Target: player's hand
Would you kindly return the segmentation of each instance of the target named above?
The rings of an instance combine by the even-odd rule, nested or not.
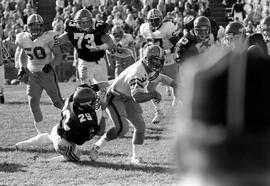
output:
[[[17,75],[17,79],[22,82],[27,83],[29,79],[29,72],[27,68],[21,67],[19,70],[19,71]]]
[[[160,102],[162,97],[160,93],[156,91],[152,91],[154,92],[151,92],[153,101],[156,103],[159,103]]]
[[[48,73],[53,70],[53,67],[49,64],[45,64],[42,68],[41,70],[45,73]]]
[[[94,48],[94,46],[90,46],[89,50],[92,52],[101,51],[101,50],[99,46],[95,46]]]

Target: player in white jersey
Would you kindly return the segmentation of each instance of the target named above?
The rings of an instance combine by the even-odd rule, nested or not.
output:
[[[146,90],[148,83],[159,76],[159,72],[162,70],[164,62],[164,52],[162,48],[157,45],[151,45],[146,48],[143,58],[127,68],[114,80],[107,93],[107,111],[115,126],[111,128],[95,143],[95,145],[90,152],[90,157],[92,160],[96,160],[98,156],[98,150],[107,142],[123,136],[129,131],[129,122],[134,126],[134,132],[132,142],[133,149],[131,162],[135,164],[139,164],[143,162],[139,158],[142,152],[139,153],[144,141],[145,129],[145,123],[142,114],[142,109],[140,104],[154,99],[157,103],[161,100],[161,96],[158,92],[154,90],[150,92]],[[163,75],[167,81],[166,84],[175,87],[175,81],[168,77]]]
[[[114,72],[115,77],[119,76],[120,73],[125,69],[136,61],[136,52],[134,46],[134,40],[131,34],[124,33],[123,27],[119,25],[115,25],[112,29],[112,33],[110,36],[112,39],[115,45],[114,49],[110,51],[107,51],[107,55],[109,64],[114,71],[115,73]]]
[[[45,90],[51,99],[55,107],[62,109],[64,103],[62,99],[58,85],[56,73],[55,72],[53,66],[59,63],[62,59],[62,53],[59,46],[57,42],[57,37],[56,33],[52,31],[44,32],[43,29],[43,20],[41,16],[37,14],[33,14],[27,18],[27,27],[28,31],[17,34],[15,42],[20,51],[18,58],[20,69],[18,75],[18,79],[26,83],[27,85],[27,92],[30,109],[34,117],[34,124],[36,129],[39,134],[41,129],[38,127],[42,122],[43,118],[42,113],[40,107],[40,100],[43,90]]]
[[[141,25],[140,30],[140,35],[143,39],[146,44],[150,42],[151,43],[158,45],[165,51],[165,56],[164,67],[162,71],[162,73],[170,77],[176,81],[177,77],[179,69],[178,64],[175,62],[174,57],[174,45],[172,42],[173,34],[176,30],[176,26],[171,22],[163,22],[163,18],[162,14],[159,10],[155,9],[151,9],[148,13],[147,18],[147,22]],[[154,119],[151,121],[154,123],[159,123],[162,118],[162,113],[159,104],[153,102],[155,110],[156,111]],[[171,94],[171,90],[167,87],[168,96],[169,95]],[[151,87],[156,87],[157,85],[157,84],[153,86]],[[143,46],[141,50],[144,50]]]

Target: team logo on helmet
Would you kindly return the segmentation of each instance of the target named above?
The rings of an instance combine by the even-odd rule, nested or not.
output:
[[[90,11],[86,9],[82,9],[78,11],[75,15],[74,20],[76,23],[77,28],[83,31],[88,31],[92,29],[93,19],[92,21],[93,17]]]
[[[121,40],[124,34],[124,30],[123,30],[122,26],[118,25],[115,25],[112,29],[112,35],[113,35],[115,40],[118,42]]]
[[[36,38],[40,36],[41,34],[42,36],[43,31],[43,27],[44,23],[43,18],[38,14],[33,14],[29,16],[27,20],[27,29],[29,33],[30,33],[32,37]]]
[[[204,16],[200,16],[196,18],[194,22],[194,33],[198,39],[198,40],[203,41],[209,38],[211,31],[211,24],[208,18]]]
[[[152,80],[155,79],[158,75],[161,70],[162,70],[164,63],[164,52],[162,48],[157,45],[150,45],[146,47],[144,52],[143,55],[143,59],[142,61],[148,69],[155,74],[151,73],[153,76],[153,77],[148,79]]]
[[[95,110],[99,109],[100,105],[100,99],[96,92],[90,88],[86,87],[78,87],[73,96],[73,99],[74,105],[79,107],[83,109],[95,109]]]
[[[161,11],[157,9],[152,9],[148,12],[147,17],[147,21],[148,21],[150,26],[152,30],[157,30],[162,24],[163,20],[163,16]]]

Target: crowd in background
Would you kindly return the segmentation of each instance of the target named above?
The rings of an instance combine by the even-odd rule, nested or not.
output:
[[[209,7],[209,0],[100,0],[56,0],[56,13],[51,28],[60,34],[64,32],[64,24],[67,20],[72,19],[77,11],[82,8],[86,8],[90,10],[95,20],[102,20],[110,25],[110,29],[115,25],[121,25],[124,29],[125,32],[131,34],[136,39],[139,31],[140,25],[145,22],[148,11],[152,8],[157,8],[163,13],[164,21],[171,21],[176,25],[179,32],[182,32],[185,25],[188,22],[193,18],[200,15],[211,16],[211,11]],[[0,7],[0,38],[3,42],[13,58],[16,50],[15,41],[16,34],[25,30],[26,22],[28,16],[34,13],[38,13],[38,11],[34,0],[1,0]],[[225,5],[229,3],[233,5],[231,11],[231,15],[234,21],[235,20],[243,21],[248,33],[254,33],[256,31],[261,19],[269,14],[270,10],[270,5],[269,0],[225,0],[221,3]]]

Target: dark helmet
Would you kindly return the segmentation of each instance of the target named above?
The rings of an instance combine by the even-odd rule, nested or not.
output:
[[[90,88],[86,87],[78,87],[73,96],[73,99],[74,105],[84,109],[95,109],[95,110],[99,109],[100,105],[100,99],[96,92]]]
[[[82,9],[78,11],[75,15],[74,20],[76,23],[77,28],[82,29],[80,30],[86,31],[90,30],[92,27],[93,21],[93,17],[91,13],[88,9]]]
[[[207,17],[203,16],[201,16],[197,17],[194,21],[194,33],[198,39],[202,41],[208,38],[209,38],[211,31],[211,25],[210,21]]]

